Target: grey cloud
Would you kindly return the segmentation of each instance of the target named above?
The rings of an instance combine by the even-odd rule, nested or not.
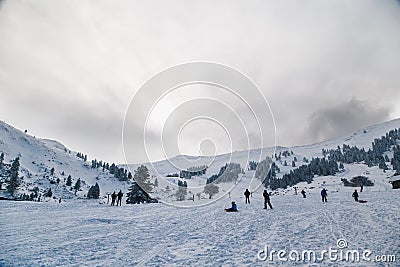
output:
[[[375,104],[355,99],[349,101],[333,107],[329,107],[315,112],[311,115],[309,125],[304,135],[308,137],[309,140],[318,141],[326,140],[347,134],[357,129],[374,124],[386,121],[389,117],[390,109],[386,107],[377,107]]]

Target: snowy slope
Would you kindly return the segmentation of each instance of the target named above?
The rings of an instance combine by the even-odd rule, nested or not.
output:
[[[226,197],[209,205],[190,209],[185,209],[168,206],[162,204],[132,205],[113,207],[91,203],[84,204],[69,202],[58,205],[54,203],[10,202],[0,201],[0,208],[5,216],[0,217],[0,235],[3,239],[0,243],[0,266],[7,266],[398,266],[398,261],[393,263],[381,263],[370,261],[351,262],[337,260],[332,262],[328,257],[323,261],[279,261],[275,255],[273,261],[262,261],[256,255],[267,245],[270,250],[294,250],[299,251],[312,250],[318,253],[329,248],[338,249],[337,244],[338,239],[345,239],[349,250],[372,250],[372,255],[368,258],[374,261],[376,256],[393,255],[400,257],[399,241],[395,234],[398,229],[400,190],[390,190],[390,185],[384,182],[386,175],[376,168],[367,168],[379,186],[366,189],[359,197],[368,201],[364,204],[354,202],[351,196],[352,188],[345,188],[338,183],[339,177],[316,178],[314,182],[306,186],[308,197],[304,199],[292,191],[288,194],[272,195],[271,200],[274,209],[263,210],[261,191],[253,193],[250,205],[245,205],[242,196],[250,178],[246,175],[232,192],[231,198]],[[223,209],[227,207],[232,199],[238,203],[239,213],[226,213]],[[319,192],[324,181],[328,192],[328,203],[321,203]],[[365,170],[365,166],[353,165],[348,167],[352,175]]]
[[[76,156],[77,153],[70,150],[60,143],[56,141],[37,138],[18,130],[3,122],[0,122],[0,152],[5,153],[5,163],[9,162],[16,157],[20,157],[20,162],[21,166],[19,175],[23,177],[22,183],[17,194],[28,193],[35,187],[39,187],[42,194],[51,187],[54,197],[59,198],[66,199],[82,197],[86,194],[89,187],[97,182],[99,185],[102,196],[107,192],[123,189],[124,191],[128,187],[128,183],[123,183],[114,178],[109,173],[104,172],[100,169],[92,169],[89,162],[85,162]],[[77,196],[64,184],[69,174],[72,178],[72,186],[79,177],[83,181],[82,190],[77,192]],[[51,184],[50,181],[56,181],[58,177],[61,180],[59,184]],[[50,174],[51,167],[55,169],[54,176]],[[3,190],[2,195],[6,194]]]
[[[322,149],[334,149],[345,144],[352,146],[364,147],[367,151],[371,144],[375,138],[379,138],[391,130],[400,128],[400,119],[396,119],[376,125],[366,127],[346,136],[310,145],[290,147],[283,147],[279,146],[247,151],[240,151],[229,154],[218,155],[214,158],[210,157],[200,157],[180,155],[170,159],[146,164],[154,177],[158,177],[159,188],[155,190],[157,195],[163,199],[167,196],[169,196],[167,203],[175,202],[173,194],[163,192],[163,188],[177,183],[178,178],[172,178],[166,177],[168,174],[177,173],[181,170],[196,166],[207,164],[209,167],[205,175],[199,177],[195,176],[191,179],[186,179],[191,190],[191,194],[195,194],[202,191],[207,178],[218,173],[220,168],[227,163],[232,162],[240,163],[243,169],[247,171],[247,165],[249,161],[254,161],[258,162],[268,156],[271,157],[274,153],[278,154],[284,151],[293,151],[293,154],[286,157],[282,156],[281,162],[277,161],[275,163],[282,171],[276,175],[280,177],[301,165],[308,163],[302,161],[304,157],[309,160],[313,157],[322,157]],[[232,184],[220,184],[220,191],[215,198],[222,197],[236,185]],[[257,190],[261,185],[261,181],[249,179],[247,186],[251,191]],[[139,165],[135,164],[131,164],[127,166],[132,172]],[[297,159],[296,166],[292,168],[292,162],[295,156]],[[178,205],[194,205],[189,202],[187,203],[175,203]],[[283,166],[286,159],[288,166]],[[202,201],[207,204],[207,199]],[[361,172],[354,175],[361,175]],[[348,175],[345,178],[353,177]],[[350,174],[347,170],[346,174]]]
[[[74,184],[79,177],[85,182],[77,196],[82,197],[86,194],[89,187],[97,182],[100,186],[101,194],[104,198],[106,193],[122,189],[125,193],[129,186],[129,182],[120,182],[109,174],[98,169],[92,169],[89,163],[77,158],[76,154],[57,141],[35,138],[0,121],[0,152],[5,152],[6,163],[19,155],[21,163],[21,173],[24,183],[20,188],[19,193],[29,193],[33,187],[38,186],[42,193],[51,188],[56,198],[76,198],[70,188],[65,186],[65,180],[68,175],[72,176]],[[157,177],[160,186],[154,190],[154,195],[163,199],[167,198],[169,203],[176,202],[173,188],[169,191],[165,190],[165,186],[170,186],[178,182],[178,178],[166,178],[167,174],[177,173],[182,169],[207,164],[209,167],[205,175],[186,180],[190,189],[188,198],[202,191],[207,179],[213,174],[217,174],[222,166],[231,161],[240,163],[246,173],[249,160],[259,161],[268,156],[288,150],[294,153],[286,158],[282,156],[282,162],[275,162],[281,170],[278,177],[293,170],[291,163],[295,156],[298,160],[296,167],[305,163],[302,158],[321,157],[323,148],[327,149],[336,147],[343,144],[355,145],[369,149],[374,138],[379,138],[391,129],[400,128],[400,119],[390,121],[361,129],[344,137],[307,146],[289,147],[276,147],[235,152],[231,154],[218,155],[214,158],[208,157],[198,157],[181,155],[168,160],[145,164],[150,168],[153,182]],[[219,184],[220,192],[215,196],[216,200],[231,191],[235,184]],[[257,180],[251,180],[247,186],[252,192],[261,187],[261,182]],[[139,165],[127,165],[132,174]],[[198,204],[208,203],[204,193]],[[50,184],[50,180],[56,181],[57,177],[61,180],[60,184]],[[194,204],[181,202],[175,204],[190,206]],[[49,173],[51,168],[55,168],[55,173],[52,177]],[[282,165],[285,159],[288,166]]]

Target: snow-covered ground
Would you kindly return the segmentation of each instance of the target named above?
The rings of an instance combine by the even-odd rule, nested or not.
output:
[[[315,177],[311,184],[301,183],[296,185],[299,195],[294,195],[294,188],[279,189],[272,192],[271,201],[274,209],[263,210],[262,186],[259,181],[254,182],[254,171],[250,171],[245,167],[249,160],[259,160],[272,155],[275,148],[236,152],[232,155],[220,155],[211,160],[205,157],[196,162],[194,157],[178,156],[170,160],[146,164],[150,169],[153,181],[157,177],[159,185],[154,192],[167,195],[168,204],[125,205],[126,199],[122,199],[123,207],[112,207],[106,204],[105,193],[121,189],[126,193],[130,182],[120,182],[107,172],[90,168],[89,164],[76,157],[76,152],[72,152],[58,142],[32,137],[0,121],[0,152],[4,152],[7,162],[19,155],[21,159],[20,176],[24,176],[18,193],[28,192],[35,186],[39,186],[42,192],[50,186],[57,197],[62,197],[63,201],[59,204],[57,199],[49,199],[45,202],[0,201],[0,266],[110,266],[114,265],[135,266],[261,266],[272,265],[293,266],[400,266],[400,244],[398,231],[400,215],[400,190],[392,190],[389,180],[394,173],[390,168],[386,173],[377,167],[370,168],[363,164],[344,164],[345,170],[333,176]],[[220,191],[210,202],[203,193],[202,199],[177,201],[173,189],[168,192],[164,188],[176,178],[165,179],[166,175],[180,171],[176,167],[187,168],[212,162],[205,175],[188,180],[190,197],[204,186],[205,179],[218,172],[231,158],[243,166],[245,173],[237,183],[218,184]],[[400,128],[400,119],[373,126],[367,127],[345,137],[316,144],[289,148],[277,147],[276,154],[286,150],[294,152],[276,163],[281,171],[279,177],[293,169],[291,162],[297,157],[296,167],[304,163],[302,158],[321,157],[323,148],[328,149],[344,144],[355,145],[369,149],[374,138],[379,138],[391,129]],[[358,263],[329,259],[327,254],[324,261],[280,261],[275,251],[284,250],[288,254],[280,256],[287,259],[291,251],[301,253],[306,250],[315,252],[318,259],[322,250],[338,249],[337,243],[338,239],[346,239],[347,247],[338,251],[357,250],[361,257],[366,250],[373,253],[367,257],[374,261],[376,256],[396,256],[396,262],[386,263],[362,260]],[[360,175],[367,176],[376,185],[365,188],[359,197],[368,203],[357,203],[350,197],[355,188],[342,186],[341,178],[349,179]],[[64,177],[70,174],[74,180],[81,178],[85,183],[84,189],[75,196],[65,184]],[[83,199],[88,187],[96,182],[100,184],[101,200]],[[239,213],[227,213],[223,210],[234,200],[238,203]],[[244,205],[243,192],[248,187],[253,193],[250,205]],[[273,260],[261,261],[265,245],[273,256]],[[328,189],[328,203],[322,203],[320,193],[322,188]],[[60,178],[60,184],[50,184],[50,179]],[[308,193],[305,199],[299,194],[302,188]],[[55,174],[49,178],[49,168],[55,168]],[[130,165],[130,171],[134,170],[138,165]],[[176,205],[190,207],[179,209]],[[282,165],[285,159],[289,166]],[[229,197],[227,193],[234,186]]]
[[[99,205],[98,201],[78,200],[60,203],[44,203],[0,201],[0,266],[264,266],[268,265],[291,266],[399,266],[400,246],[398,231],[400,208],[400,190],[393,190],[388,182],[389,173],[384,173],[376,167],[370,168],[360,164],[345,165],[347,172],[340,174],[345,177],[368,173],[377,186],[364,188],[359,198],[369,201],[365,203],[356,203],[351,196],[354,188],[341,186],[340,176],[316,178],[312,184],[298,184],[300,189],[304,188],[309,196],[305,199],[295,194],[292,188],[270,197],[274,210],[263,210],[262,190],[253,193],[250,205],[245,205],[242,196],[251,179],[251,171],[247,173],[232,192],[230,200],[227,195],[222,199],[209,205],[193,208],[178,208],[161,204],[111,206]],[[322,250],[337,249],[337,239],[345,239],[349,246],[344,249],[363,251],[367,249],[373,251],[369,258],[373,260],[377,255],[397,255],[397,262],[393,263],[330,261],[327,255],[324,261],[311,262],[293,261],[286,262],[280,261],[274,255],[274,261],[263,261],[258,258],[258,254],[267,244],[269,252],[273,250],[299,251],[312,250],[319,254]],[[229,206],[232,199],[238,203],[239,213],[226,213],[223,209]],[[319,193],[322,187],[328,188],[328,202],[322,204]]]

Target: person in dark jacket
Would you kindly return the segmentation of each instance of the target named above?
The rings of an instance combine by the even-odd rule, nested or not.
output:
[[[120,207],[122,204],[122,200],[123,194],[121,190],[120,190],[118,194],[117,195],[118,199],[117,200],[117,207],[119,202]]]
[[[356,200],[354,201],[358,202],[358,199],[359,195],[357,191],[358,190],[355,190],[352,195],[352,197]]]
[[[251,194],[249,190],[247,188],[244,193],[245,197],[245,203],[248,204],[246,203],[250,204],[250,198],[249,198]]]
[[[267,205],[271,208],[269,209],[273,209],[271,204],[270,201],[270,196],[269,194],[265,189],[263,193],[264,201],[264,209],[267,209]]]
[[[112,199],[111,204],[113,207],[115,205],[115,201],[117,196],[115,192],[115,190],[111,196]]]
[[[305,193],[304,188],[301,192],[301,193],[304,199],[305,197],[306,199],[306,191]]]
[[[231,202],[232,206],[231,208],[225,209],[225,211],[230,212],[237,212],[238,210],[237,211],[237,206],[235,202],[233,202],[235,201]]]
[[[327,191],[324,187],[321,192],[322,200],[322,202],[327,202]]]

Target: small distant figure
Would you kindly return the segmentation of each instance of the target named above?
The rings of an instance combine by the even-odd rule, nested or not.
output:
[[[228,195],[228,197],[231,198],[231,192],[229,190]]]
[[[59,197],[59,203],[63,202],[62,201],[61,197],[60,199]]]
[[[322,200],[322,202],[327,202],[327,191],[324,187],[321,192]]]
[[[122,200],[123,194],[121,190],[120,190],[118,194],[117,195],[117,207],[119,202],[120,207],[122,204]]]
[[[248,204],[246,203],[250,204],[250,198],[249,198],[251,194],[249,190],[247,188],[244,193],[245,197],[245,203]]]
[[[111,205],[114,206],[115,205],[115,201],[117,196],[115,192],[115,190],[111,196],[112,202],[111,200]]]
[[[304,199],[305,197],[306,199],[306,191],[305,193],[304,188],[301,192],[301,193]]]
[[[297,187],[294,187],[295,193],[296,196],[297,194]]]
[[[230,203],[232,204],[231,208],[225,209],[226,212],[237,212],[238,210],[237,211],[237,206],[235,202],[234,201]]]
[[[358,190],[355,190],[352,195],[352,196],[355,200],[356,202],[360,201],[358,199],[359,195],[357,191]]]
[[[266,191],[268,190],[264,190],[263,194],[264,200],[264,209],[267,209],[267,205],[271,208],[269,209],[273,209],[271,204],[270,201],[270,196],[268,192]]]
[[[195,195],[193,193],[193,197],[192,198],[194,202],[195,200]]]
[[[361,185],[360,190],[360,192],[363,192],[363,185]]]

